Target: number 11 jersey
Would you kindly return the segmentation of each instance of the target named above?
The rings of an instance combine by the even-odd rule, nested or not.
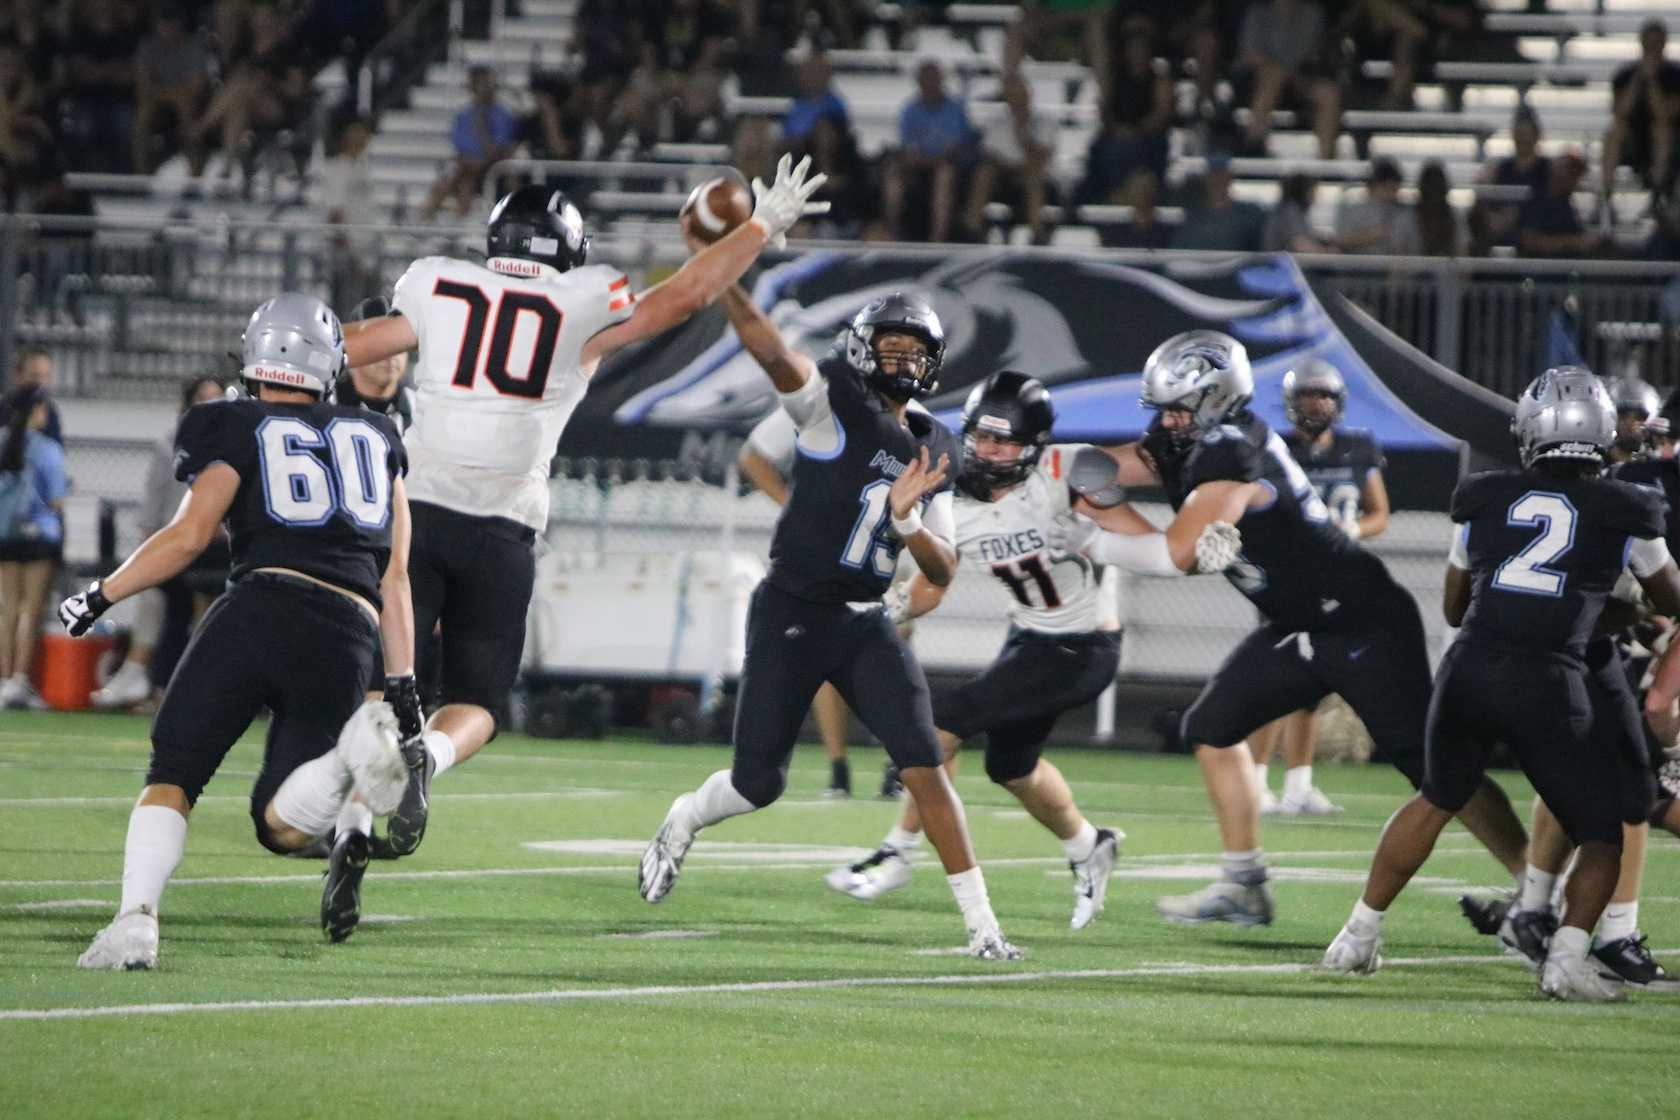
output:
[[[408,497],[472,516],[507,518],[541,532],[547,523],[549,468],[564,427],[589,386],[579,358],[587,339],[631,316],[634,300],[627,277],[610,266],[586,266],[563,272],[523,259],[493,258],[484,266],[454,258],[433,257],[416,260],[394,287],[393,308],[407,319],[418,340],[415,417],[406,439],[412,469]]]

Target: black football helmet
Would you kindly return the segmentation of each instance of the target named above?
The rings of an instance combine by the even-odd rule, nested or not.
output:
[[[1014,485],[1028,478],[1049,442],[1056,415],[1047,388],[1039,381],[1014,369],[997,372],[973,387],[963,407],[961,427],[963,442],[962,474],[970,490]],[[982,432],[1023,446],[1020,456],[1012,463],[991,463],[976,455],[975,439]]]
[[[927,301],[919,295],[899,292],[873,300],[857,313],[842,333],[841,342],[846,360],[871,386],[889,398],[901,402],[930,395],[937,389],[939,372],[945,348],[944,330],[938,316]],[[875,342],[880,336],[889,333],[902,333],[921,339],[928,351],[919,372],[888,374],[879,367]]]
[[[562,272],[584,265],[590,244],[580,211],[562,191],[545,185],[526,185],[502,197],[491,212],[487,227],[487,257],[509,257],[534,261]]]

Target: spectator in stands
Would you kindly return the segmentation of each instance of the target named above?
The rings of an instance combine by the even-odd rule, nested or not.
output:
[[[46,121],[46,107],[42,89],[27,65],[22,50],[13,43],[0,43],[0,177],[4,178],[9,210],[12,206],[19,187],[33,178],[42,152],[55,143]]]
[[[138,9],[104,0],[80,0],[62,58],[66,87],[62,110],[68,122],[65,147],[69,168],[77,171],[127,172],[132,147],[134,74],[133,63],[137,30],[131,22]]]
[[[497,101],[497,86],[494,72],[489,66],[474,66],[469,73],[471,103],[460,111],[454,121],[451,136],[456,162],[433,186],[423,209],[423,220],[432,221],[446,198],[454,198],[457,217],[465,218],[487,172],[493,164],[510,156],[518,139],[519,125],[513,114]]]
[[[1645,259],[1656,261],[1680,261],[1680,199],[1671,194],[1654,198],[1652,208],[1653,230],[1642,250]],[[1680,276],[1669,284],[1669,292],[1680,292]],[[1674,402],[1680,402],[1680,388],[1669,399]],[[1680,431],[1671,430],[1671,438],[1680,440]],[[1665,406],[1665,413],[1672,411]],[[1665,298],[1664,307],[1669,306]],[[1673,454],[1662,456],[1668,458]]]
[[[614,123],[614,111],[626,81],[634,66],[630,31],[640,26],[624,19],[618,0],[582,0],[574,18],[574,37],[571,44],[582,60],[577,78],[580,88],[581,111],[598,136],[599,147],[585,153],[591,158],[609,158],[622,138],[623,127]]]
[[[1119,64],[1112,73],[1099,72],[1102,124],[1088,151],[1086,180],[1081,190],[1081,201],[1101,201],[1129,180],[1136,167],[1151,170],[1158,182],[1165,177],[1168,151],[1168,133],[1174,114],[1174,94],[1168,64],[1154,57],[1153,42],[1145,24],[1133,23],[1120,45]]]
[[[927,208],[928,240],[939,242],[949,239],[961,175],[972,162],[973,134],[963,103],[945,94],[944,79],[939,63],[927,59],[916,70],[917,95],[906,104],[900,116],[900,147],[887,169],[884,186],[885,217],[897,240],[914,240],[908,210]]]
[[[1680,66],[1664,58],[1667,37],[1665,25],[1659,18],[1644,23],[1640,33],[1641,59],[1618,70],[1612,81],[1612,121],[1604,140],[1602,189],[1606,197],[1611,193],[1617,168],[1626,165],[1638,172],[1647,186],[1667,191],[1675,170],[1673,157],[1675,130],[1680,121]]]
[[[813,220],[810,229],[802,235],[844,239],[855,238],[865,222],[878,214],[878,193],[871,183],[868,166],[859,153],[854,135],[830,116],[818,121],[811,133],[792,150],[796,159],[809,154],[813,160],[812,173],[823,173],[829,177],[822,189],[822,197],[831,203],[830,212]]]
[[[43,601],[63,554],[63,500],[69,490],[63,448],[42,433],[48,419],[47,393],[39,386],[27,385],[14,389],[6,399],[7,424],[0,434],[0,525],[0,709],[45,707],[28,680],[39,633]]]
[[[1172,241],[1172,248],[1250,252],[1260,250],[1265,218],[1263,210],[1253,203],[1236,200],[1232,194],[1233,177],[1229,155],[1216,153],[1208,158],[1200,203],[1191,207]]]
[[[196,144],[188,142],[190,131],[204,103],[210,54],[201,36],[189,31],[184,10],[171,2],[160,11],[154,32],[142,40],[134,60],[134,89],[135,111],[132,160],[136,174],[149,174],[154,166],[154,135],[170,130],[177,135],[175,147],[186,151],[195,169],[202,169],[202,155]]]
[[[220,131],[222,160],[220,178],[229,178],[259,152],[266,140],[288,133],[305,154],[311,138],[307,136],[313,105],[313,91],[309,73],[288,41],[290,26],[284,14],[272,6],[258,5],[252,9],[247,23],[233,25],[244,28],[244,36],[233,49],[224,45],[224,82],[188,135],[189,144],[202,144],[212,131]],[[293,156],[301,169],[304,156]],[[218,18],[225,9],[218,7]]]
[[[533,75],[530,82],[533,110],[522,122],[523,141],[532,158],[550,160],[576,160],[581,158],[585,122],[582,109],[582,95],[567,78],[559,74],[544,73]]]
[[[670,139],[680,142],[715,139],[721,126],[723,69],[733,22],[712,0],[645,0],[640,60],[614,112],[615,119],[635,130],[640,147],[646,150],[661,139],[661,111],[669,109]]]
[[[769,119],[761,116],[743,116],[737,120],[731,148],[731,164],[750,182],[755,178],[763,179],[767,183],[772,181],[778,154],[773,127]]]
[[[1268,215],[1262,237],[1262,248],[1269,252],[1284,251],[1294,253],[1322,253],[1335,251],[1333,243],[1312,228],[1310,217],[1318,185],[1316,180],[1303,174],[1292,174],[1281,181],[1279,202]]]
[[[802,146],[821,122],[829,121],[843,132],[851,131],[847,106],[832,86],[832,70],[825,55],[814,51],[801,61],[797,73],[798,92],[782,122],[782,141],[791,147]]]
[[[1053,123],[1048,124],[1033,114],[1029,87],[1017,71],[1003,76],[1003,111],[995,114],[983,129],[979,144],[980,158],[971,177],[963,231],[972,241],[986,241],[985,207],[992,201],[1013,201],[1024,207],[1032,244],[1047,244],[1049,233],[1045,219]]]
[[[1267,0],[1250,5],[1243,16],[1236,67],[1236,80],[1247,89],[1251,116],[1245,135],[1249,148],[1259,154],[1265,151],[1274,109],[1295,106],[1310,107],[1321,158],[1333,159],[1340,126],[1340,90],[1324,60],[1326,23],[1322,9],[1310,0]]]
[[[375,200],[372,161],[367,154],[375,127],[371,117],[356,114],[342,125],[336,155],[324,161],[320,170],[319,200],[329,225],[357,227],[332,233],[329,273],[330,299],[334,307],[348,307],[379,292],[381,283],[372,263],[377,250],[372,227],[381,217]]]
[[[1341,251],[1359,254],[1394,255],[1415,255],[1418,250],[1418,233],[1415,214],[1398,199],[1403,179],[1399,166],[1391,158],[1381,157],[1373,160],[1363,197],[1349,201],[1344,199],[1337,211],[1336,240]]]
[[[1418,239],[1418,251],[1425,256],[1455,257],[1463,254],[1468,243],[1461,216],[1449,201],[1449,185],[1444,165],[1439,160],[1430,160],[1420,170],[1417,185],[1417,199],[1415,217]]]
[[[63,445],[62,424],[60,414],[51,396],[55,380],[53,364],[49,352],[38,347],[27,346],[18,349],[14,356],[12,374],[8,388],[12,390],[27,388],[39,389],[45,396],[46,419],[40,433],[58,444]],[[0,405],[0,425],[10,422],[10,411]]]
[[[1113,200],[1130,208],[1129,218],[1124,222],[1099,226],[1099,237],[1104,247],[1128,249],[1166,249],[1172,245],[1176,227],[1161,220],[1157,207],[1160,184],[1153,171],[1146,167],[1137,167],[1122,188],[1114,192]]]
[[[1352,0],[1344,5],[1332,29],[1331,42],[1350,40],[1356,45],[1356,56],[1361,59],[1387,52],[1391,61],[1390,77],[1378,108],[1389,110],[1406,110],[1412,107],[1420,50],[1430,36],[1430,28],[1419,9],[1424,6],[1415,0]]]
[[[1547,189],[1551,174],[1551,160],[1537,152],[1542,130],[1537,115],[1530,106],[1521,105],[1514,114],[1511,126],[1514,153],[1483,170],[1480,182],[1503,188],[1526,188],[1529,197],[1543,193]],[[1473,254],[1483,256],[1493,245],[1514,245],[1522,201],[1499,198],[1488,200],[1479,198],[1471,210],[1469,224]]]
[[[1518,248],[1523,256],[1547,258],[1578,258],[1599,255],[1608,245],[1606,234],[1587,230],[1575,208],[1573,196],[1587,173],[1586,161],[1579,153],[1570,152],[1553,160],[1551,177],[1546,191],[1529,199],[1521,209],[1518,226]]]

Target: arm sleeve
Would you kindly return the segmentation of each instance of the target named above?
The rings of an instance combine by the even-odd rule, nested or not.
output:
[[[778,394],[782,407],[791,419],[798,433],[797,444],[800,449],[816,457],[829,458],[837,455],[844,445],[843,431],[835,420],[826,379],[819,374],[809,378],[801,388],[791,393]]]
[[[1661,537],[1646,539],[1630,538],[1627,566],[1637,578],[1643,579],[1652,576],[1669,563],[1672,558],[1666,543]]]
[[[773,465],[785,478],[790,474],[794,457],[797,432],[793,419],[784,408],[777,408],[760,421],[751,431],[746,440],[748,447]]]
[[[1447,558],[1449,565],[1467,571],[1470,567],[1467,544],[1468,535],[1470,526],[1466,523],[1455,526],[1452,541]]]
[[[954,493],[946,488],[936,493],[930,501],[923,516],[923,528],[948,544],[954,544],[956,533],[956,526],[954,508]]]
[[[1091,559],[1106,565],[1113,565],[1131,573],[1164,577],[1175,577],[1186,575],[1172,560],[1165,533],[1121,534],[1104,531],[1100,533],[1088,553]]]

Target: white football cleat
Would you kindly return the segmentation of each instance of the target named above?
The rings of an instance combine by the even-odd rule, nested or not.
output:
[[[1276,816],[1280,811],[1280,800],[1268,789],[1262,789],[1259,798],[1259,812],[1261,816]]]
[[[1197,925],[1219,922],[1227,922],[1244,927],[1271,925],[1275,912],[1274,901],[1268,884],[1263,881],[1250,885],[1222,879],[1195,892],[1185,895],[1161,897],[1156,904],[1158,913],[1165,919],[1176,924]]]
[[[673,889],[680,874],[685,856],[693,842],[693,836],[674,820],[679,808],[692,798],[693,794],[684,794],[676,799],[656,835],[641,857],[638,874],[640,896],[652,905],[661,902]]]
[[[151,695],[152,689],[147,670],[135,662],[125,662],[103,687],[90,694],[90,702],[97,709],[118,709],[131,707],[146,701]]]
[[[1380,952],[1382,941],[1380,930],[1364,936],[1344,925],[1325,952],[1320,966],[1334,972],[1358,975],[1369,975],[1378,970],[1382,964]]]
[[[908,885],[912,876],[910,862],[895,848],[884,845],[862,862],[834,869],[824,877],[825,884],[834,890],[861,901],[873,901],[885,894]]]
[[[76,961],[79,968],[97,970],[148,970],[156,968],[159,943],[158,919],[150,907],[142,906],[118,916],[96,936],[90,946]]]
[[[996,962],[1003,961],[1018,961],[1025,957],[1024,951],[1009,943],[997,925],[993,924],[970,931],[970,937],[967,955],[979,960]]]
[[[1301,817],[1305,816],[1322,817],[1339,815],[1343,812],[1342,808],[1332,803],[1326,795],[1316,787],[1309,787],[1304,794],[1297,795],[1287,794],[1277,802],[1277,815],[1289,817]]]
[[[386,816],[398,808],[408,784],[409,772],[400,750],[397,720],[391,705],[381,700],[369,700],[360,706],[345,724],[335,748],[352,775],[353,787],[363,798],[375,816]]]
[[[1106,890],[1116,864],[1120,845],[1126,836],[1122,831],[1104,828],[1098,830],[1096,843],[1090,856],[1085,860],[1068,864],[1074,876],[1075,905],[1070,925],[1073,931],[1084,929],[1104,908]]]
[[[1607,1003],[1624,1002],[1627,998],[1624,986],[1601,975],[1596,962],[1587,957],[1563,956],[1555,952],[1549,954],[1540,970],[1539,990],[1547,997],[1561,1001]]]

